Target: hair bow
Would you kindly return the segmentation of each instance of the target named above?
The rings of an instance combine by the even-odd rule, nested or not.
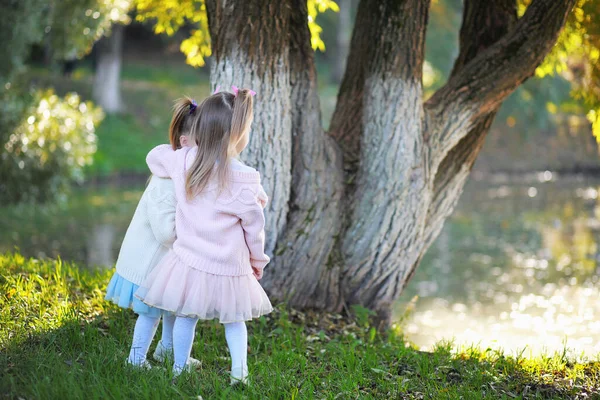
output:
[[[237,96],[239,91],[238,87],[234,85],[232,85],[232,89],[234,96]],[[257,93],[253,90],[249,89],[249,92],[251,96],[255,96],[256,94]]]

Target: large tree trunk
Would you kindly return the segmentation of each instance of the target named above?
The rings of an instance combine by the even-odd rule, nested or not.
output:
[[[350,193],[349,222],[341,243],[345,266],[342,286],[347,302],[367,305],[379,311],[387,311],[400,292],[403,279],[421,252],[421,238],[429,195],[426,185],[425,150],[422,136],[423,107],[421,78],[424,55],[425,29],[427,21],[429,0],[412,0],[402,1],[389,0],[376,2],[362,1],[359,7],[350,57],[360,61],[361,74],[351,91],[362,91],[361,120],[357,130],[348,136],[345,150],[353,156],[359,154],[356,185]],[[346,118],[344,101],[340,103],[331,126],[339,127],[338,119]],[[338,99],[347,97],[343,85]]]
[[[248,164],[258,169],[265,178],[263,183],[270,200],[267,210],[268,217],[266,229],[269,234],[267,240],[267,252],[272,253],[275,248],[277,238],[286,226],[291,186],[292,112],[290,77],[289,44],[289,31],[291,12],[289,1],[278,1],[274,2],[253,0],[234,2],[207,0],[206,5],[208,14],[214,61],[211,67],[211,80],[214,86],[219,86],[224,90],[230,90],[231,85],[254,89],[257,93],[255,104],[255,116],[249,146],[242,156]]]
[[[272,202],[267,211],[268,249],[274,257],[263,282],[270,293],[294,306],[339,310],[346,304],[358,303],[376,310],[384,319],[455,205],[494,116],[502,101],[532,74],[552,46],[575,0],[534,0],[523,17],[517,22],[515,0],[466,0],[461,37],[461,50],[448,83],[424,103],[421,79],[429,0],[361,0],[350,48],[349,59],[328,136],[321,126],[314,57],[310,47],[305,0],[227,2],[206,0],[215,61],[211,70],[213,84],[251,87],[258,91],[252,139],[245,160],[260,169]]]
[[[102,39],[96,44],[97,48],[96,58],[97,57],[93,91],[93,97],[96,103],[102,107],[106,113],[117,113],[123,111],[123,104],[121,96],[120,79],[122,59],[122,51],[124,31],[124,25],[117,24],[112,27],[110,36]]]
[[[257,91],[254,122],[249,148],[242,154],[247,163],[258,168],[265,177],[264,186],[271,199],[267,210],[268,220],[266,228],[269,234],[267,249],[274,258],[271,271],[277,270],[277,274],[266,274],[265,284],[276,297],[285,298],[295,305],[319,307],[324,304],[340,306],[339,281],[339,270],[329,258],[341,227],[339,202],[343,192],[340,154],[332,140],[326,136],[321,125],[320,107],[316,87],[316,72],[307,23],[306,1],[296,0],[275,2],[251,0],[242,3],[225,5],[216,1],[207,1],[207,7],[215,60],[211,75],[212,84],[224,87],[231,84],[251,88]]]

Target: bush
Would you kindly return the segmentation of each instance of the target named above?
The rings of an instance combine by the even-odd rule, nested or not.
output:
[[[96,150],[96,141],[95,128],[103,117],[103,111],[89,102],[82,102],[77,94],[69,93],[62,99],[51,90],[33,92],[33,100],[22,121],[8,137],[4,139],[0,151],[0,202],[45,201],[54,198],[65,190],[71,180],[82,180],[84,167],[92,163],[92,157]]]

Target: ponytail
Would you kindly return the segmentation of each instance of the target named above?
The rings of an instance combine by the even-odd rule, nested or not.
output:
[[[231,143],[237,143],[249,129],[253,118],[253,98],[252,91],[248,89],[240,89],[237,93],[234,98],[230,137]]]
[[[248,132],[253,116],[253,106],[252,91],[247,89],[240,89],[234,94],[226,92],[217,92],[203,101],[196,111],[196,116],[190,130],[190,138],[198,147],[196,156],[187,173],[186,180],[186,196],[190,200],[204,189],[213,175],[216,175],[221,190],[225,187],[230,172],[229,167],[229,150],[232,145],[236,145]],[[174,115],[173,125],[176,120]]]
[[[196,101],[186,96],[176,100],[173,109],[173,115],[169,129],[169,138],[171,146],[175,150],[181,147],[180,143],[180,139],[182,135],[190,133],[195,121],[199,117],[199,113],[195,110],[197,106]]]

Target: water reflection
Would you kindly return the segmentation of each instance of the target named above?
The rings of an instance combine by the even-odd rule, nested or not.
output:
[[[424,259],[397,308],[397,318],[402,317],[411,298],[418,296],[411,315],[405,316],[405,330],[411,340],[426,349],[443,339],[454,339],[456,345],[478,344],[483,347],[501,348],[515,352],[526,348],[526,354],[560,351],[566,346],[574,357],[584,351],[590,357],[600,352],[600,295],[597,283],[600,231],[600,204],[598,200],[598,181],[553,180],[552,173],[543,173],[533,182],[492,184],[481,182],[470,182],[455,213],[447,222],[441,234]]]

